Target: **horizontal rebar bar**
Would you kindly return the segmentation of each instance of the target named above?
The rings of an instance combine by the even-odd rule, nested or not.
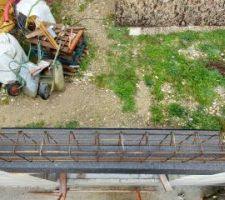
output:
[[[47,163],[51,162],[73,163],[116,163],[134,163],[138,164],[159,162],[162,166],[165,163],[178,163],[184,165],[188,163],[200,164],[211,163],[217,164],[225,161],[225,155],[224,144],[221,140],[220,131],[190,130],[177,130],[143,129],[0,129],[0,168],[7,163],[18,165],[19,162],[25,162],[35,164],[46,162]]]

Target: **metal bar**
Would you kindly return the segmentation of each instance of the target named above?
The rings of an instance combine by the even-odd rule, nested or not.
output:
[[[26,158],[26,157],[18,153],[17,153],[16,149],[18,145],[19,146],[18,142],[19,144],[19,140],[21,136],[22,135],[24,134],[22,133],[24,132],[20,131],[17,133],[17,137],[16,142],[13,147],[13,154],[29,162],[31,162],[33,161]],[[26,142],[26,141],[24,137],[23,137],[25,144]]]
[[[17,162],[13,163],[4,162],[0,162],[0,169],[4,171],[13,172],[33,173],[36,172],[47,172],[52,173],[65,171],[68,173],[109,173],[140,174],[179,174],[184,175],[182,174],[197,175],[208,175],[212,174],[221,173],[225,171],[225,163],[184,163],[186,164],[178,163],[134,163],[127,163],[123,162],[115,163],[114,162],[108,163],[101,162],[97,163],[97,162],[93,163],[73,162],[53,162],[55,163],[47,162]]]
[[[39,150],[40,154],[38,154],[42,157],[44,157],[47,161],[54,162],[54,161],[50,159],[50,158],[43,154],[43,148],[44,148],[46,143],[45,138],[47,134],[46,130],[42,136],[42,138],[40,146],[40,152]],[[47,137],[47,138],[50,143],[49,137]]]
[[[170,164],[178,165],[179,164],[183,166],[194,163],[199,165],[210,164],[220,164],[225,162],[225,149],[220,147],[225,146],[221,141],[219,131],[188,130],[154,129],[0,129],[0,168],[9,162],[13,167],[8,169],[14,169],[13,166],[18,166],[18,164],[27,161],[27,163],[32,162],[33,166],[39,166],[40,163],[52,165],[55,170],[59,168],[56,164],[64,163],[68,168],[78,163],[90,165],[107,163],[107,167],[111,162],[117,166],[124,163],[128,163],[132,166],[147,164],[149,167],[153,164],[159,163],[163,166]],[[28,165],[23,165],[25,171]]]
[[[97,162],[99,162],[99,158],[100,144],[100,135],[97,131],[95,138],[95,145],[97,146],[96,157]]]
[[[71,151],[72,153],[71,146],[71,140],[75,137],[72,131],[69,133],[69,146],[68,153],[71,158],[75,161],[77,160],[73,157]],[[73,137],[73,138],[72,139],[72,137]]]

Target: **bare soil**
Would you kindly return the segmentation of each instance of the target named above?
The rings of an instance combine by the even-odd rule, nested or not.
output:
[[[225,75],[225,62],[221,61],[213,61],[215,62],[210,62],[208,65],[209,68],[211,69],[215,69],[219,71],[224,77]]]

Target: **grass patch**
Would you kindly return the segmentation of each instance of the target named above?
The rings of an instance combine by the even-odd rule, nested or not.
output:
[[[94,79],[94,81],[95,85],[99,88],[105,88],[107,85],[107,78],[105,74],[100,74],[102,75],[97,75]]]
[[[61,123],[55,127],[60,128],[65,128],[72,129],[79,128],[80,127],[80,123],[78,121],[74,120],[71,121],[62,123]]]
[[[150,89],[154,84],[154,83],[151,76],[149,75],[144,75],[144,81],[147,87],[148,86]]]
[[[150,109],[152,116],[151,118],[153,123],[154,123],[155,126],[160,125],[163,123],[165,118],[163,113],[164,113],[162,109],[162,105],[158,104],[160,105],[153,105]]]
[[[203,107],[199,107],[198,110],[190,114],[189,120],[184,128],[193,129],[211,129],[209,130],[217,129],[217,130],[221,129],[221,119],[218,117],[208,114],[204,108]]]
[[[51,10],[53,15],[57,22],[61,22],[62,18],[61,14],[62,6],[62,1],[60,0],[54,0],[51,6]]]
[[[170,117],[177,117],[181,118],[185,116],[186,115],[186,111],[184,107],[179,104],[175,103],[173,103],[169,105],[168,112]]]
[[[107,58],[108,64],[110,68],[110,72],[107,74],[102,74],[96,78],[97,84],[99,85],[103,85],[113,90],[121,100],[122,104],[122,108],[124,112],[130,112],[135,110],[135,102],[134,98],[137,90],[136,86],[139,80],[136,73],[137,65],[137,61],[133,54],[133,50],[138,43],[137,41],[132,43],[131,38],[128,34],[128,29],[124,28],[113,27],[111,23],[107,28],[107,33],[109,38],[115,41],[111,49],[107,53]]]
[[[90,38],[86,36],[86,40],[87,44],[89,50],[87,55],[86,55],[84,59],[82,59],[80,66],[82,71],[88,70],[87,69],[89,66],[91,62],[95,57],[97,49],[97,46],[92,42]]]
[[[84,0],[83,3],[82,2],[79,6],[79,12],[83,12],[88,6],[89,4],[93,2],[93,0]]]
[[[44,128],[46,125],[45,121],[41,120],[42,121],[34,122],[30,123],[26,125],[26,128]]]
[[[137,91],[137,84],[139,80],[137,76],[137,71],[140,70],[144,73],[143,80],[150,90],[155,102],[151,107],[152,119],[155,125],[159,125],[168,123],[168,117],[176,117],[180,118],[186,122],[187,127],[212,128],[218,127],[218,117],[210,115],[204,110],[210,107],[216,96],[214,89],[220,85],[225,87],[225,78],[215,70],[210,70],[206,67],[210,61],[217,59],[222,59],[221,52],[225,52],[225,30],[220,30],[209,32],[193,32],[189,31],[181,33],[174,33],[166,35],[158,35],[154,36],[144,35],[136,37],[129,36],[127,28],[115,27],[111,22],[107,22],[107,29],[108,38],[114,41],[107,55],[110,72],[107,74],[102,74],[95,79],[98,86],[103,87],[107,87],[113,90],[117,95],[121,99],[124,111],[135,111],[135,103],[134,99]],[[162,91],[162,86],[166,83],[173,85],[174,93],[174,100],[179,102],[191,96],[202,108],[195,112],[190,111],[179,104],[163,105],[165,95]],[[179,53],[179,49],[187,49],[192,46],[194,46],[206,55],[198,59],[192,60]],[[189,122],[189,117],[194,120]],[[199,119],[202,118],[202,123]]]

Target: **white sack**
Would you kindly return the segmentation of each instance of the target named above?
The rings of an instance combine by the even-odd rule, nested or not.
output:
[[[31,16],[35,15],[36,16],[42,20],[48,22],[52,23],[56,23],[56,22],[51,12],[49,7],[44,0],[42,0],[36,5],[33,8],[32,7],[37,1],[38,0],[19,0],[21,1],[16,5],[17,15],[19,12],[25,15],[26,16],[30,15]],[[31,7],[33,9],[31,11]]]

